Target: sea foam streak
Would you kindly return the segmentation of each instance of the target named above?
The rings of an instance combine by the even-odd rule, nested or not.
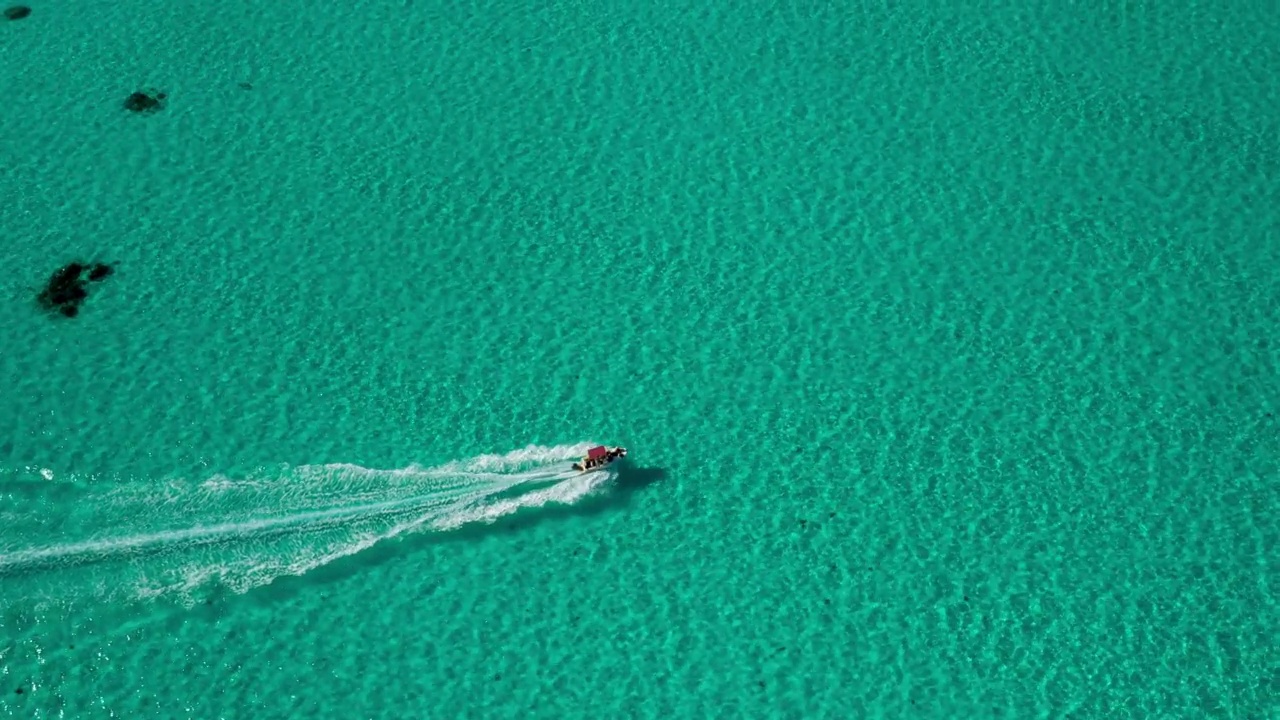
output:
[[[240,593],[284,575],[297,575],[406,532],[447,531],[469,523],[489,521],[522,508],[576,501],[612,477],[612,471],[578,474],[568,466],[590,447],[590,443],[549,447],[531,446],[505,454],[485,455],[436,467],[377,470],[346,464],[286,467],[245,478],[215,476],[198,482],[128,483],[103,489],[88,484],[47,503],[34,502],[0,509],[0,580],[6,600],[71,600],[73,596],[193,597],[196,590],[216,584]]]

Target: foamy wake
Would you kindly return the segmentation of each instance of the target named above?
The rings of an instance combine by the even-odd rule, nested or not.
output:
[[[568,466],[592,444],[531,446],[503,454],[484,455],[431,468],[371,469],[349,464],[282,467],[239,479],[217,475],[199,481],[173,480],[158,484],[128,483],[103,491],[90,485],[78,487],[69,508],[65,497],[47,507],[0,508],[0,582],[5,600],[66,599],[126,594],[143,598],[170,596],[192,603],[200,590],[219,585],[240,593],[284,575],[298,575],[405,533],[449,531],[471,523],[488,522],[523,508],[576,502],[612,478],[612,471],[578,474]]]

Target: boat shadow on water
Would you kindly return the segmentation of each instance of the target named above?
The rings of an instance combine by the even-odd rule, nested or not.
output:
[[[669,475],[664,468],[623,466],[618,468],[615,477],[597,490],[571,504],[549,503],[541,506],[521,508],[511,513],[489,521],[477,521],[452,530],[417,532],[386,540],[364,550],[312,570],[301,576],[283,576],[249,594],[267,603],[295,595],[305,589],[337,582],[395,558],[414,553],[430,546],[469,541],[491,536],[524,532],[535,526],[600,515],[624,509],[633,502],[637,494],[663,481]]]

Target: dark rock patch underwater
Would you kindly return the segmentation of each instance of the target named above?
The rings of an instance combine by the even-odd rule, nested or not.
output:
[[[167,94],[163,92],[152,92],[150,93],[139,91],[128,96],[124,102],[124,107],[128,110],[137,113],[150,113],[155,112],[163,108],[162,101],[167,98]]]
[[[66,317],[76,317],[79,313],[80,307],[88,296],[87,283],[100,281],[113,274],[113,268],[109,264],[98,262],[87,264],[76,261],[65,265],[54,272],[37,298],[41,305],[47,309],[56,311]]]

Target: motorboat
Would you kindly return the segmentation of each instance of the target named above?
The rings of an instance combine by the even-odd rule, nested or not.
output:
[[[573,463],[572,469],[582,472],[587,472],[601,469],[627,456],[627,449],[623,447],[609,448],[605,446],[597,446],[589,449],[586,455],[579,462]]]

